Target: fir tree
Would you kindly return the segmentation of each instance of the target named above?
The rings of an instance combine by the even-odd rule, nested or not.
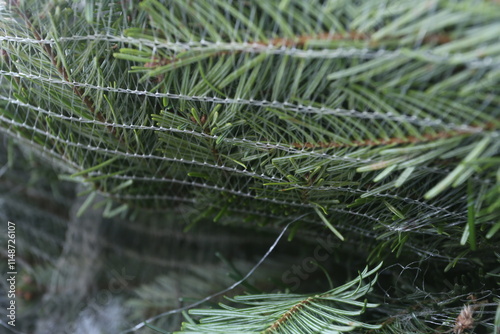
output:
[[[500,330],[499,292],[500,252],[500,93],[500,7],[497,1],[478,0],[374,1],[224,1],[65,1],[9,0],[0,11],[1,66],[0,71],[0,122],[2,131],[25,147],[32,147],[58,168],[60,178],[84,183],[88,188],[80,215],[100,198],[104,217],[126,216],[145,210],[172,210],[179,205],[190,229],[210,221],[237,228],[252,228],[259,237],[258,226],[280,230],[289,225],[289,241],[296,244],[335,242],[337,247],[324,262],[352,270],[339,259],[347,257],[360,272],[312,294],[292,293],[290,285],[280,287],[278,294],[271,291],[233,297],[216,309],[196,309],[186,313],[182,333],[337,333],[347,331],[363,333],[426,333]]]

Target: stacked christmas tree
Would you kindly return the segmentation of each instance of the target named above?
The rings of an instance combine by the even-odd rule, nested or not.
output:
[[[350,330],[375,333],[426,333],[500,330],[499,291],[500,255],[500,39],[500,7],[496,1],[342,1],[174,1],[23,1],[9,1],[1,10],[0,129],[23,147],[31,147],[57,168],[60,179],[80,182],[88,187],[79,214],[98,203],[106,218],[135,215],[140,226],[143,210],[177,210],[188,230],[215,223],[255,233],[257,239],[263,227],[280,233],[286,226],[289,240],[298,248],[312,246],[312,254],[284,273],[274,289],[234,298],[220,309],[190,311],[182,331],[205,333],[263,332],[270,333],[336,333]],[[322,269],[326,272],[313,295],[290,293],[311,291],[311,273]]]

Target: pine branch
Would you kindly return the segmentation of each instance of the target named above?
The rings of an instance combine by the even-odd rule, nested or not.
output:
[[[82,209],[90,206],[97,193],[107,196],[104,213],[109,216],[122,214],[131,207],[164,210],[183,204],[183,214],[192,224],[212,220],[223,224],[278,227],[284,222],[303,217],[294,234],[300,237],[315,233],[325,238],[332,232],[344,241],[339,246],[348,254],[360,252],[360,262],[432,263],[434,272],[474,272],[477,282],[497,274],[498,262],[491,254],[499,251],[500,188],[499,183],[500,63],[498,2],[483,0],[464,2],[439,0],[416,3],[401,1],[221,1],[146,0],[138,4],[107,0],[77,4],[28,0],[23,3],[12,0],[0,15],[2,62],[0,85],[0,129],[66,168],[61,178],[88,183],[93,191]],[[419,318],[411,325],[397,317],[403,306],[383,309],[388,314],[385,332],[450,330],[464,303],[446,312],[446,322],[433,326]],[[287,327],[288,321],[306,315],[313,302],[303,295],[259,329]]]
[[[362,281],[371,276],[380,269],[381,264],[369,271],[367,267],[357,278],[339,287],[318,295],[272,294],[239,296],[227,299],[231,302],[243,305],[247,308],[237,308],[226,305],[221,305],[221,309],[197,310],[192,310],[188,313],[194,316],[203,316],[198,324],[191,320],[183,324],[181,333],[326,333],[337,333],[349,331],[359,328],[376,329],[381,327],[360,322],[350,317],[361,315],[368,308],[373,308],[378,305],[357,301],[370,291],[377,278],[373,278],[367,284]]]
[[[46,55],[50,60],[52,64],[57,70],[65,82],[73,82],[69,75],[68,70],[65,66],[64,56],[57,54],[50,44],[44,43],[40,33],[33,25],[32,20],[29,13],[24,12],[19,3],[15,3],[13,9],[22,19],[24,23],[32,33],[36,40],[40,41],[43,49]],[[72,86],[73,93],[82,101],[87,108],[89,112],[95,116],[97,120],[106,124],[106,120],[102,113],[95,109],[95,103],[82,89],[77,86]],[[108,130],[121,144],[122,142],[121,138],[116,137],[116,128],[110,125],[106,125]]]

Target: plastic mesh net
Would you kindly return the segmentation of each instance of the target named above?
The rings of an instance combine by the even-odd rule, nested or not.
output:
[[[498,58],[495,14],[485,15],[454,3],[412,4],[408,2],[341,3],[276,3],[174,2],[165,4],[147,0],[139,6],[126,2],[99,2],[11,4],[3,13],[2,61],[2,116],[3,129],[74,172],[73,177],[92,183],[96,191],[130,207],[162,208],[176,201],[197,202],[215,212],[236,209],[261,216],[263,206],[280,217],[317,208],[344,218],[338,222],[360,220],[381,223],[394,215],[392,208],[404,207],[404,222],[398,222],[398,229],[414,229],[430,222],[463,226],[467,220],[465,181],[470,180],[474,189],[490,190],[497,187],[486,170],[478,174],[472,165],[450,180],[446,178],[463,158],[473,161],[498,154],[497,132],[498,106],[493,87],[498,79]],[[437,196],[453,184],[463,190]],[[380,202],[386,203],[388,210],[380,211]],[[466,155],[476,147],[474,158]],[[372,170],[383,171],[374,177]],[[444,23],[438,17],[448,17]]]
[[[499,265],[492,252],[498,251],[499,199],[500,48],[498,38],[500,10],[496,1],[224,1],[19,1],[0,2],[0,129],[22,146],[29,147],[58,169],[60,178],[79,181],[88,186],[90,195],[81,204],[81,212],[100,200],[105,218],[142,210],[179,210],[183,220],[193,224],[209,219],[228,224],[281,225],[304,215],[299,230],[333,234],[356,245],[366,245],[365,259],[373,261],[394,254],[409,252],[415,256],[430,259],[449,269],[458,263],[471,266],[478,256],[487,270]]]

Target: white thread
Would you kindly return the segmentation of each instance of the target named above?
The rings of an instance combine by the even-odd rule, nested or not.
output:
[[[427,127],[439,126],[451,129],[480,132],[482,130],[468,125],[468,124],[443,123],[440,119],[432,120],[427,117],[424,119],[414,119],[415,115],[407,115],[389,116],[386,114],[374,111],[369,113],[365,111],[348,110],[339,108],[332,109],[323,107],[319,108],[310,106],[306,107],[302,105],[291,105],[280,102],[276,107],[291,111],[306,113],[343,116],[350,117],[356,117],[362,119],[381,119],[394,121],[404,123],[409,123]],[[141,96],[159,97],[163,98],[180,99],[191,101],[200,101],[209,102],[217,104],[240,104],[249,105],[257,107],[269,107],[273,105],[265,100],[261,101],[244,99],[239,100],[227,98],[214,98],[199,96],[186,96],[181,94],[163,93],[151,93],[147,91],[141,91],[124,88],[117,88],[94,85],[86,83],[70,82],[63,80],[48,79],[42,76],[30,74],[23,74],[15,72],[0,70],[0,74],[16,77],[32,79],[49,82],[56,84],[65,84],[77,87],[88,88],[110,92],[128,94],[133,94]]]
[[[133,332],[145,326],[146,324],[165,316],[172,314],[178,313],[192,308],[202,304],[207,301],[213,298],[228,292],[232,290],[249,278],[266,259],[271,253],[274,249],[290,225],[301,219],[308,214],[304,214],[287,224],[283,229],[272,245],[264,255],[252,269],[241,279],[227,288],[204,298],[204,299],[189,305],[173,310],[168,311],[150,318],[139,324],[129,329],[120,333],[128,333]]]

